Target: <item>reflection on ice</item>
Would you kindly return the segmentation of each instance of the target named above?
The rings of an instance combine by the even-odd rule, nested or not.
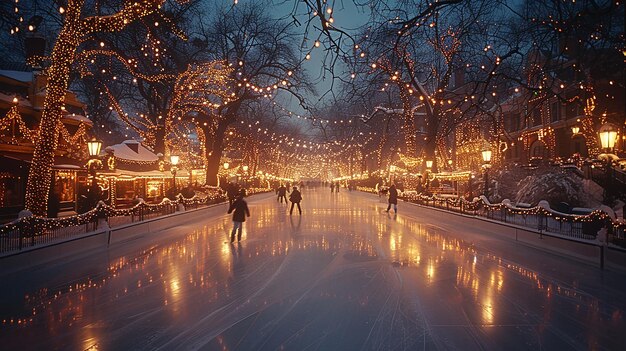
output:
[[[270,199],[250,202],[252,217],[245,224],[242,244],[227,242],[231,224],[227,216],[206,221],[177,239],[157,245],[112,248],[109,253],[34,273],[32,285],[21,286],[15,277],[12,283],[21,295],[4,293],[12,300],[1,308],[0,336],[9,347],[26,344],[32,349],[49,346],[89,349],[170,349],[174,348],[241,349],[361,349],[393,348],[398,349],[482,349],[504,344],[520,348],[543,345],[550,348],[601,345],[608,348],[623,342],[625,289],[611,288],[611,296],[603,293],[602,281],[587,280],[588,289],[581,288],[581,280],[555,279],[553,271],[537,271],[535,262],[514,262],[502,252],[478,246],[463,239],[464,228],[453,234],[411,215],[407,204],[397,217],[388,217],[374,200],[363,195],[346,193],[304,192],[303,216],[289,216],[284,206]],[[572,265],[555,259],[552,264]],[[573,342],[567,335],[577,335]]]

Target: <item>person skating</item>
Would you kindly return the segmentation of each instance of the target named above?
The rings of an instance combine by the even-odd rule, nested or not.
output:
[[[239,192],[234,202],[230,206],[228,210],[228,214],[233,213],[233,228],[231,234],[231,243],[234,242],[236,231],[238,241],[241,241],[243,223],[246,217],[250,217],[250,213],[246,202],[244,199],[244,194]]]
[[[388,191],[389,195],[388,200],[388,206],[386,212],[390,212],[388,211],[390,210],[392,203],[394,207],[394,212],[397,213],[397,199],[398,193],[394,183],[389,187]]]
[[[287,196],[286,198],[287,189],[284,185],[280,184],[282,185],[278,188],[278,198],[277,200],[281,203],[283,202],[283,198],[286,205],[287,203],[288,205]]]
[[[300,202],[302,198],[300,191],[298,191],[297,187],[294,186],[289,198],[290,201],[292,202],[290,210],[290,214],[291,216],[295,205],[297,204],[297,206],[300,216],[302,212],[301,209]]]

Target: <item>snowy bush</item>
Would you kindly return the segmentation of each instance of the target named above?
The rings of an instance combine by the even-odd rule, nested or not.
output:
[[[559,203],[564,202],[568,204],[572,207],[596,207],[598,203],[593,194],[589,193],[589,184],[581,177],[573,171],[554,166],[543,166],[533,169],[525,169],[517,167],[513,167],[499,172],[497,177],[500,184],[499,188],[500,192],[499,197],[512,199],[516,203],[529,203],[534,205],[538,204],[540,200],[545,200],[549,202],[552,208],[557,207]]]

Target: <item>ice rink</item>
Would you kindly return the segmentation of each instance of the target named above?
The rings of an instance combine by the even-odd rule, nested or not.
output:
[[[138,238],[42,266],[1,275],[0,306],[0,349],[5,350],[584,350],[626,350],[626,275],[608,271],[562,256],[525,246],[485,229],[466,225],[462,217],[439,212],[425,211],[414,205],[399,203],[399,215],[385,213],[386,204],[374,195],[343,190],[337,194],[323,188],[303,190],[303,215],[290,215],[271,193],[248,198],[252,215],[245,224],[242,243],[229,244],[228,237],[232,224],[223,204],[223,214],[151,235],[160,239]]]

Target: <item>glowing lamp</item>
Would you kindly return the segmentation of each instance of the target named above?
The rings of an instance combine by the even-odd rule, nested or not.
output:
[[[179,161],[180,161],[180,157],[177,155],[170,155],[170,163],[174,166],[178,165]]]
[[[572,133],[573,135],[577,135],[580,131],[580,128],[577,126],[573,126],[571,127]]]
[[[489,163],[491,161],[492,151],[487,149],[482,151],[482,156],[483,160],[485,163]]]
[[[247,172],[249,167],[246,165],[245,165],[242,167],[244,172]]]
[[[94,138],[90,141],[87,142],[88,150],[90,156],[93,157],[97,157],[100,153],[102,142]]]
[[[601,145],[603,149],[609,150],[613,148],[615,144],[617,137],[617,131],[615,127],[611,124],[607,123],[601,127],[599,133]]]
[[[426,167],[430,169],[430,167],[431,169],[433,165],[433,161],[431,160],[427,160],[426,163]]]
[[[223,164],[224,169],[228,169],[230,165],[228,164],[230,163],[226,162]]]

